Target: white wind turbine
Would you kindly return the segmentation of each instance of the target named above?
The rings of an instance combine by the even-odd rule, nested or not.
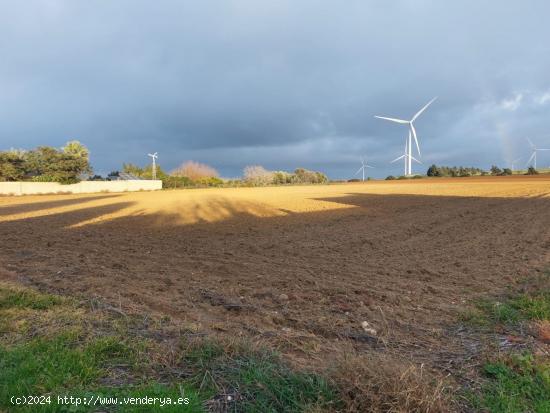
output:
[[[534,160],[533,165],[536,171],[537,167],[537,152],[540,151],[550,151],[550,149],[537,148],[529,138],[526,138],[526,139],[530,145],[531,146],[532,154],[528,161],[527,161],[526,165],[527,167],[532,160],[533,162]]]
[[[405,166],[405,176],[412,175],[412,160],[415,160],[412,155],[412,138],[414,138],[419,157],[420,155],[420,150],[416,132],[414,125],[414,121],[438,98],[436,96],[413,116],[411,120],[405,120],[399,119],[380,116],[374,116],[377,118],[382,119],[401,124],[405,124],[409,125],[409,133],[405,147],[406,147]],[[401,157],[395,160],[401,159]]]
[[[421,164],[423,163],[421,162],[412,156],[410,149],[411,141],[411,131],[409,131],[409,135],[408,138],[405,143],[405,150],[404,154],[389,163],[393,163],[399,160],[404,159],[405,176],[407,175],[407,171],[411,171],[411,161],[413,160],[418,163]]]
[[[368,164],[363,157],[361,159],[361,163],[362,165],[356,173],[355,175],[362,171],[362,180],[364,183],[365,179],[365,172],[366,168],[374,168],[373,166],[369,165]]]
[[[158,157],[158,152],[153,153],[155,154],[148,154],[148,156],[152,158],[152,179],[155,180],[156,180],[156,160]]]
[[[518,158],[510,162],[511,168],[512,173],[514,170],[515,172],[515,166],[520,159],[521,161],[521,157]]]

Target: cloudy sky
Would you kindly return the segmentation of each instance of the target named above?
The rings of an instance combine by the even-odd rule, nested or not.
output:
[[[210,163],[228,178],[240,175],[245,164],[261,164],[270,169],[293,169],[298,166],[325,171],[333,178],[350,178],[359,166],[359,155],[367,155],[378,177],[402,172],[402,164],[388,164],[403,151],[406,127],[373,118],[374,114],[409,118],[435,95],[440,98],[416,121],[424,164],[467,165],[486,167],[529,155],[524,137],[550,148],[550,3],[545,0],[518,1],[360,0],[173,0],[68,0],[16,1],[0,0],[0,149],[34,147],[38,145],[60,146],[69,139],[79,139],[91,149],[94,170],[105,173],[120,168],[122,162],[147,163],[147,152],[158,151],[161,165],[168,170],[189,159]],[[539,166],[550,165],[550,155],[539,156]],[[426,171],[422,164],[414,170]]]

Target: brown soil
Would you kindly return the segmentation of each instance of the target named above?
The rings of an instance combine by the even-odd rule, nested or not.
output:
[[[323,365],[340,351],[353,348],[361,351],[383,349],[443,370],[454,369],[464,346],[455,327],[459,314],[475,297],[500,294],[550,265],[550,176],[444,179],[319,186],[189,190],[119,194],[0,197],[0,274],[48,291],[104,300],[124,312],[149,311],[170,315],[190,331],[260,338],[303,364]],[[365,320],[376,333],[361,326]]]

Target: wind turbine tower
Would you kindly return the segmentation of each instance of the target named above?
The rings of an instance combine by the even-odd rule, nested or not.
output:
[[[410,146],[412,142],[411,139],[411,131],[409,131],[409,135],[407,140],[405,142],[405,150],[404,154],[389,163],[393,163],[399,160],[404,159],[404,164],[405,176],[409,175],[411,174],[411,170],[412,160],[420,164],[422,163],[411,155]]]
[[[515,171],[515,166],[520,159],[521,161],[521,157],[516,159],[511,162],[510,161],[511,169],[512,172]]]
[[[532,160],[535,171],[537,168],[537,152],[540,151],[550,151],[550,149],[547,149],[537,148],[529,138],[526,138],[526,139],[530,145],[531,146],[532,154],[528,161],[526,165],[527,167]]]
[[[366,158],[361,158],[361,163],[362,165],[356,173],[355,175],[362,171],[362,180],[364,183],[365,179],[365,172],[366,168],[373,168],[373,166],[368,165],[368,164],[365,159]]]
[[[155,180],[156,180],[156,160],[158,157],[158,152],[153,153],[155,154],[148,154],[148,156],[152,158],[152,179]]]
[[[438,98],[435,97],[423,107],[413,116],[411,120],[405,120],[399,119],[380,116],[374,116],[377,118],[382,119],[401,124],[405,124],[409,126],[409,134],[405,144],[406,151],[405,155],[391,162],[393,162],[404,157],[405,159],[405,176],[409,176],[412,175],[412,160],[418,161],[412,156],[412,139],[414,138],[419,157],[421,155],[417,136],[415,127],[414,126],[414,121]]]

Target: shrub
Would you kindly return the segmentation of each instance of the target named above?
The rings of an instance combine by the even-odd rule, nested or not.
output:
[[[526,174],[527,175],[534,175],[538,174],[538,171],[532,166],[530,166],[527,171]]]
[[[303,168],[299,168],[294,171],[294,175],[293,182],[298,183],[324,183],[328,182],[328,177],[324,174],[320,172],[310,171]]]
[[[170,189],[170,188],[174,189],[178,188],[189,187],[194,186],[194,183],[188,177],[184,177],[172,176],[165,175],[162,179],[163,184],[163,188]]]
[[[200,186],[203,186],[214,187],[223,185],[224,181],[221,179],[217,177],[204,177],[206,178],[202,178],[195,181],[194,182]]]
[[[388,176],[384,179],[387,180],[395,180],[396,178],[392,175]]]
[[[275,171],[277,172],[273,172],[273,183],[276,184],[288,184],[292,183],[293,178],[292,174],[285,171]]]

